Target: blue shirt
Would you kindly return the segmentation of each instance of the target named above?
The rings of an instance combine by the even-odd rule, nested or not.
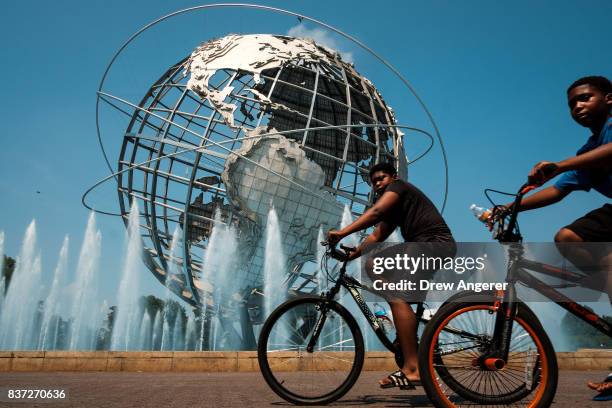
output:
[[[611,199],[612,197],[612,172],[603,173],[602,170],[594,169],[581,169],[564,172],[554,185],[558,189],[567,192],[579,190],[588,191],[592,188]],[[577,155],[585,153],[605,144],[612,142],[612,118],[609,118],[603,128],[599,135],[592,135],[584,145],[577,151]]]

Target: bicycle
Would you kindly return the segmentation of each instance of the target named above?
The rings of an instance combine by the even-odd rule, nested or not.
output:
[[[396,342],[390,340],[381,323],[361,296],[360,289],[379,295],[378,291],[346,274],[347,257],[352,248],[341,246],[344,254],[329,246],[322,263],[326,265],[327,259],[333,257],[342,261],[337,278],[329,291],[318,296],[304,296],[289,300],[277,307],[265,321],[260,334],[258,344],[258,363],[265,381],[278,396],[291,403],[301,405],[323,405],[337,400],[347,393],[357,380],[363,367],[365,352],[363,337],[356,320],[348,310],[335,300],[341,288],[345,288],[355,302],[370,327],[384,346],[393,353],[398,367],[403,367],[403,356]],[[416,317],[420,325],[430,321],[425,315],[424,303],[416,303]],[[444,330],[476,340],[480,338],[467,332],[448,327]]]
[[[357,380],[363,367],[365,352],[363,336],[355,318],[347,309],[335,300],[341,288],[345,288],[355,302],[379,340],[390,351],[394,353],[399,366],[403,365],[401,353],[384,331],[382,323],[374,314],[360,294],[360,289],[375,293],[374,289],[346,274],[348,255],[354,248],[346,247],[341,245],[342,253],[330,245],[322,262],[325,266],[330,256],[342,261],[335,283],[327,292],[317,296],[304,296],[289,300],[277,307],[265,321],[258,342],[258,358],[260,369],[265,380],[275,393],[288,402],[301,405],[321,405],[330,403],[340,398],[348,392]],[[423,304],[418,304],[416,313],[419,321],[423,321],[424,308]],[[321,376],[325,376],[325,381],[321,381]]]
[[[495,205],[488,195],[492,190],[484,190],[494,207],[491,222],[495,239],[506,246],[509,257],[506,276],[507,290],[481,294],[459,293],[457,302],[447,302],[438,310],[424,330],[421,341],[425,348],[419,350],[419,369],[423,386],[426,392],[436,407],[455,407],[467,401],[482,404],[512,404],[519,403],[534,408],[547,407],[552,403],[556,390],[558,378],[556,355],[551,342],[535,314],[516,295],[516,284],[521,283],[535,290],[608,336],[612,337],[612,326],[601,317],[582,306],[532,275],[528,270],[555,277],[560,277],[575,284],[586,276],[562,270],[553,266],[523,258],[522,238],[518,224],[518,210],[524,194],[536,187],[527,183],[520,188],[509,211],[504,207]],[[448,327],[459,328],[470,333],[470,337],[444,329]]]

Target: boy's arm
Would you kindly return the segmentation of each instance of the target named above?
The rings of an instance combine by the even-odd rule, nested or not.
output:
[[[604,171],[612,169],[612,143],[607,143],[585,153],[574,156],[556,163],[544,161],[537,163],[533,168],[529,174],[529,178],[534,180],[542,184],[561,173],[572,170],[598,168],[602,168]]]
[[[558,172],[563,172],[571,170],[594,168],[603,168],[609,170],[612,166],[612,143],[607,143],[587,152],[567,159],[560,162],[556,163],[560,171]]]
[[[544,183],[559,174],[573,170],[598,168],[608,172],[612,167],[612,143],[608,143],[582,154],[577,155],[556,163],[543,161],[535,165],[529,174],[529,179],[540,184]],[[523,199],[519,210],[522,211],[539,208],[553,204],[561,200],[571,192],[570,190],[561,190],[555,186],[551,186],[542,190]],[[505,208],[510,208],[510,203]]]
[[[560,201],[569,194],[569,191],[561,190],[554,186],[550,186],[522,199],[519,211],[524,211],[544,207],[555,203]]]
[[[561,201],[564,197],[568,195],[570,191],[561,190],[554,186],[550,186],[527,197],[523,198],[519,211],[524,211],[544,207],[555,203]],[[506,208],[510,208],[512,204],[507,204]]]
[[[356,248],[356,250],[349,255],[349,259],[354,259],[360,257],[365,249],[370,245],[377,242],[382,242],[388,238],[395,228],[395,227],[383,221],[381,221],[377,226],[375,230]]]
[[[399,203],[400,197],[397,193],[389,191],[383,194],[377,202],[356,220],[352,223],[339,231],[330,231],[328,234],[328,239],[331,244],[335,244],[345,237],[353,233],[370,227],[380,222],[385,214],[389,212],[395,205]]]

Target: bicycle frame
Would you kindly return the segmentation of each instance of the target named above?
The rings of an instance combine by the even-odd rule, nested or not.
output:
[[[392,352],[396,351],[392,341],[387,336],[377,319],[365,302],[359,290],[362,289],[374,293],[373,290],[350,276],[346,276],[346,266],[349,261],[343,261],[338,278],[330,290],[322,295],[326,302],[333,302],[341,287],[345,288],[352,297],[377,337],[388,350]],[[324,302],[319,319],[316,324],[312,335],[307,347],[307,352],[312,352],[320,334],[327,315]],[[417,320],[427,322],[422,317],[424,309],[422,304],[418,304],[417,311]]]
[[[396,351],[392,340],[389,339],[386,334],[375,315],[372,312],[362,297],[359,289],[365,290],[371,293],[375,293],[373,289],[370,288],[366,285],[362,284],[352,277],[343,276],[341,284],[350,294],[368,322],[370,326],[378,338],[386,348],[393,352]],[[416,318],[419,323],[428,323],[428,319],[423,318],[424,308],[422,303],[418,303],[417,306]]]
[[[513,205],[509,223],[507,229],[498,233],[496,238],[503,244],[509,244],[509,260],[506,280],[509,290],[497,292],[497,300],[494,306],[497,312],[494,335],[494,341],[492,349],[482,357],[481,362],[488,358],[500,358],[507,362],[514,317],[516,313],[518,303],[515,286],[517,282],[523,283],[551,300],[577,317],[608,336],[612,337],[612,326],[602,318],[535,277],[526,271],[530,270],[575,282],[581,280],[581,276],[544,263],[523,259],[523,249],[521,245],[522,238],[519,232],[515,231],[521,201],[524,195],[534,187],[526,184],[521,187]]]
[[[362,283],[351,277],[346,275],[346,269],[347,261],[344,261],[340,269],[338,278],[332,288],[326,293],[322,294],[322,298],[327,302],[333,302],[341,287],[345,288],[351,296],[364,316],[377,337],[386,348],[393,353],[397,352],[396,348],[391,340],[387,336],[385,332],[361,295],[360,290],[364,290],[376,294],[375,290],[367,285]],[[307,346],[307,351],[312,352],[318,339],[327,315],[324,302],[319,319],[315,325],[311,338]],[[423,317],[424,311],[424,304],[422,302],[418,303],[415,315],[418,323],[427,324],[430,319]],[[463,331],[458,329],[448,327],[443,330],[469,338],[478,339],[478,336]],[[457,352],[461,351],[461,349],[454,351]]]
[[[596,329],[602,333],[612,337],[612,326],[604,319],[548,285],[535,277],[526,270],[530,270],[553,276],[557,276],[563,274],[564,279],[571,279],[577,281],[581,278],[579,275],[569,273],[553,266],[538,262],[524,259],[519,259],[516,265],[516,270],[513,272],[517,279],[553,301],[557,304]]]

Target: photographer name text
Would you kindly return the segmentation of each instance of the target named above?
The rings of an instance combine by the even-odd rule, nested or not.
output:
[[[465,290],[478,292],[496,290],[506,290],[508,283],[504,282],[467,282],[463,280],[459,280],[458,282],[433,282],[424,279],[417,281],[405,280],[405,279],[395,282],[387,282],[379,279],[373,281],[373,288],[378,291],[411,291],[415,290],[430,291],[444,291]]]

